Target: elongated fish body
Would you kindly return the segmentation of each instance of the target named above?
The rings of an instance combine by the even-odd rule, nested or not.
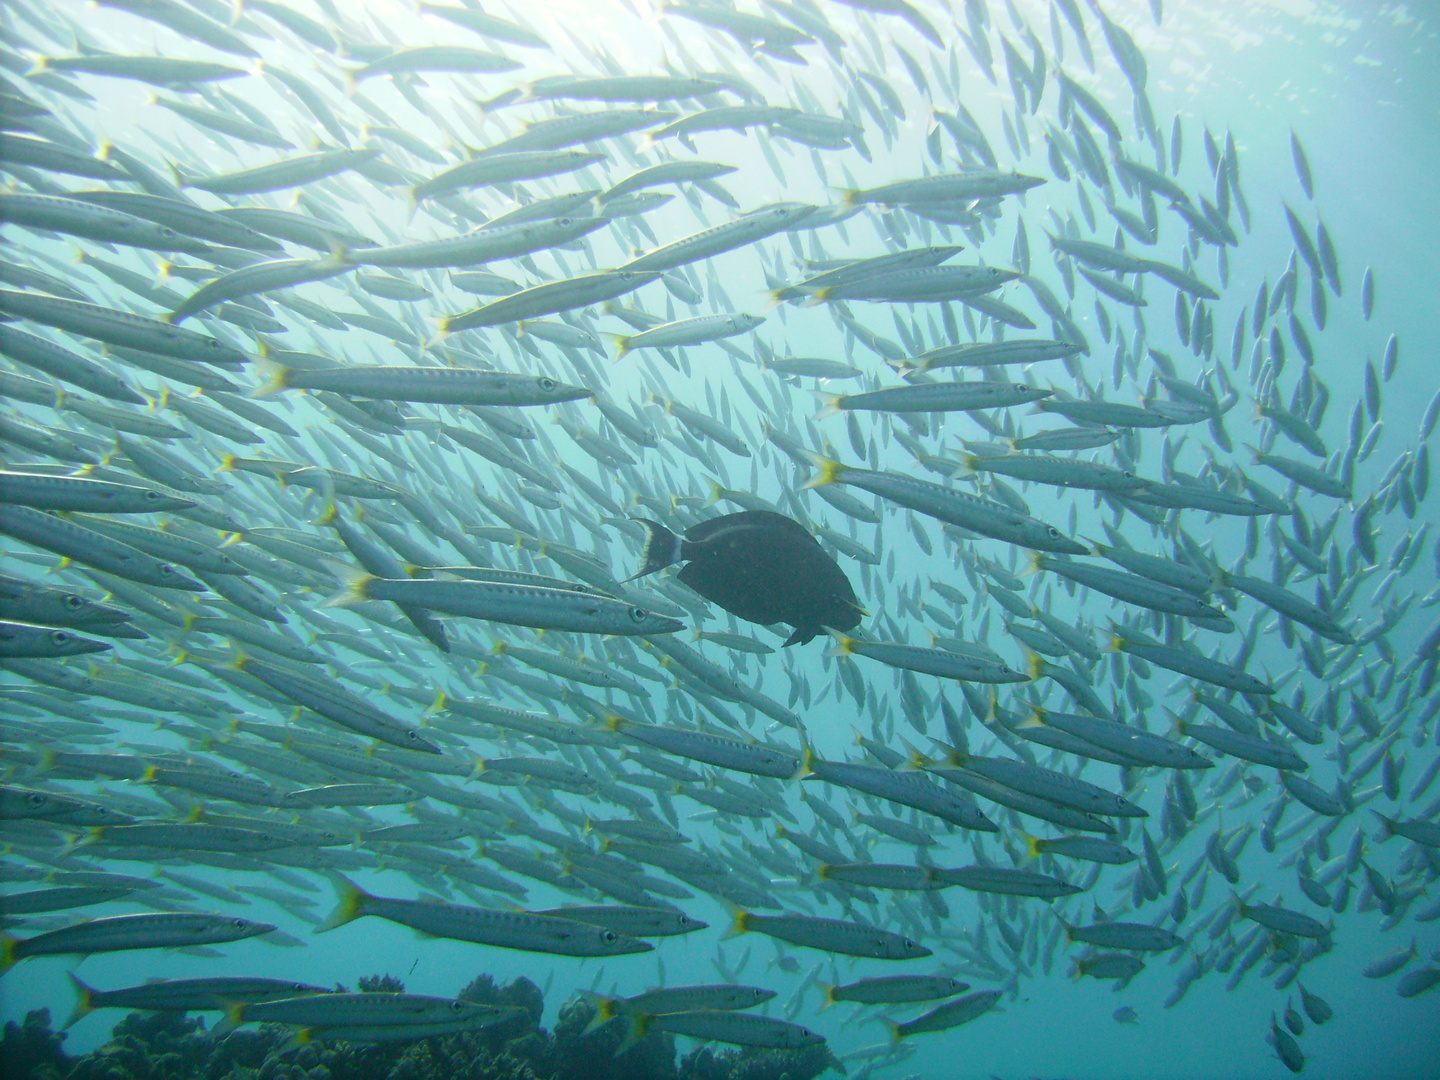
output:
[[[170,497],[157,490],[79,476],[69,477],[0,470],[0,502],[28,506],[38,510],[80,511],[100,513],[146,513],[179,510],[194,505],[193,501]]]
[[[13,194],[0,194],[0,222],[29,226],[137,248],[203,254],[210,250],[207,244],[190,238],[171,228],[119,210],[60,196]]]
[[[205,177],[190,177],[185,185],[221,195],[243,195],[278,191],[311,183],[358,167],[376,159],[381,152],[376,149],[326,150],[236,172]]]
[[[244,353],[213,338],[156,320],[91,304],[38,294],[0,290],[0,311],[115,345],[183,360],[201,362],[224,367],[239,367],[247,358]]]
[[[339,907],[316,932],[327,931],[366,915],[374,915],[438,937],[525,951],[574,956],[615,956],[649,951],[654,947],[595,925],[557,917],[505,910],[496,910],[428,901],[399,900],[373,896],[346,882],[341,890]]]
[[[1052,392],[1024,385],[995,382],[934,383],[888,388],[863,394],[838,396],[818,395],[827,405],[826,412],[860,410],[890,412],[940,412],[1009,407],[1035,401],[1050,396]]]
[[[542,406],[589,397],[591,392],[585,388],[568,385],[547,375],[528,375],[457,368],[374,366],[304,370],[275,367],[271,369],[271,380],[261,392],[268,393],[284,389],[326,390],[350,396],[380,400],[460,405],[503,406]]]
[[[636,349],[647,348],[665,348],[699,344],[749,332],[765,322],[762,317],[739,314],[721,314],[696,317],[658,325],[637,335],[623,336],[617,339],[619,347],[617,359]]]
[[[1019,277],[1018,273],[982,266],[923,266],[906,268],[856,282],[823,287],[815,293],[816,300],[823,301],[860,300],[883,302],[938,302],[976,296],[992,291]]]
[[[868,641],[836,634],[837,655],[863,655],[890,666],[956,680],[999,684],[1028,681],[1028,676],[1008,668],[1000,662],[938,649],[887,642]]]
[[[1045,182],[1043,178],[995,171],[976,170],[970,172],[935,175],[919,179],[900,181],[874,188],[846,192],[846,201],[851,204],[876,203],[891,205],[936,201],[949,202],[987,198],[1022,192]]]
[[[938,519],[987,536],[1039,550],[1065,554],[1085,554],[1086,548],[1066,538],[1055,528],[1002,504],[903,474],[860,469],[810,454],[821,473],[807,485],[815,487],[838,483],[856,486],[888,500]]]
[[[480,308],[447,318],[442,327],[448,333],[469,329],[525,321],[614,298],[637,289],[660,277],[659,271],[642,272],[631,269],[616,271],[605,271],[543,284],[502,298]]]
[[[1078,832],[1115,833],[1115,828],[1110,823],[1085,811],[1008,786],[979,773],[961,767],[946,765],[928,765],[926,771],[943,778],[950,783],[983,798],[1020,813]]]
[[[995,367],[1011,364],[1030,364],[1055,359],[1063,359],[1081,352],[1082,346],[1064,341],[1048,339],[1019,339],[1003,342],[981,342],[942,346],[928,351],[903,362],[906,369],[912,368],[921,371],[949,367]]]
[[[0,940],[3,947],[0,970],[6,970],[17,962],[35,956],[58,955],[87,955],[108,952],[179,947],[231,942],[272,932],[275,926],[226,915],[177,913],[146,913],[101,918],[19,940],[7,936]]]
[[[99,990],[89,986],[72,974],[71,978],[79,998],[67,1028],[93,1010],[105,1008],[178,1012],[223,1010],[226,1002],[245,1003],[327,993],[327,989],[291,980],[242,976],[222,976],[161,980],[113,990]]]
[[[188,316],[220,304],[256,294],[326,279],[345,273],[355,267],[344,256],[317,260],[289,259],[259,263],[236,270],[203,285],[170,313],[167,320],[176,325]]]
[[[946,976],[918,975],[898,975],[864,978],[852,983],[826,987],[826,1004],[849,1001],[865,1004],[900,1004],[931,1000],[957,995],[969,989],[968,984]]]
[[[812,756],[806,758],[807,775],[826,782],[855,790],[928,813],[963,828],[993,832],[999,829],[973,804],[919,775],[866,765],[821,760]]]
[[[609,723],[610,729],[625,737],[680,756],[740,772],[788,780],[798,772],[801,762],[799,755],[715,734],[629,722],[615,716]]]
[[[977,991],[937,1007],[915,1019],[898,1024],[891,1023],[892,1034],[896,1042],[914,1034],[943,1031],[973,1021],[992,1009],[1002,996],[1001,991]]]
[[[474,266],[497,260],[514,258],[571,242],[609,224],[607,217],[575,215],[558,217],[542,221],[488,226],[461,236],[431,241],[423,241],[348,251],[347,256],[354,264],[413,269]],[[506,295],[517,290],[505,289],[498,295]]]
[[[658,248],[626,264],[621,269],[628,272],[646,272],[667,270],[732,250],[781,231],[793,228],[802,223],[817,208],[803,203],[781,203],[752,211],[735,219]]]
[[[844,955],[896,960],[912,959],[932,955],[930,950],[894,932],[841,920],[798,915],[760,915],[741,910],[735,913],[732,933],[758,932],[792,944]]]
[[[690,1012],[679,1012],[656,1017],[645,1024],[645,1031],[659,1031],[730,1044],[791,1050],[824,1044],[825,1039],[802,1026],[784,1020],[726,1011],[703,1010]]]
[[[340,726],[398,747],[439,754],[439,749],[422,737],[418,732],[361,699],[337,687],[284,666],[242,656],[233,666],[241,672],[253,676],[296,703],[318,713]]]
[[[1224,613],[1193,594],[1143,577],[1092,565],[1037,555],[1034,562],[1037,569],[1047,570],[1123,601],[1158,611],[1185,616],[1218,619],[1224,617]]]
[[[0,533],[127,579],[164,588],[203,592],[204,587],[173,566],[129,545],[56,516],[26,506],[0,504]]]
[[[1167,951],[1181,944],[1183,940],[1175,934],[1162,928],[1141,924],[1125,922],[1109,922],[1080,927],[1066,925],[1065,930],[1067,939],[1106,948],[1140,951]]]
[[[1034,726],[1051,726],[1137,761],[1168,768],[1199,769],[1214,767],[1212,762],[1180,744],[1115,721],[1098,717],[1038,710],[1030,720],[1021,724],[1022,728]]]

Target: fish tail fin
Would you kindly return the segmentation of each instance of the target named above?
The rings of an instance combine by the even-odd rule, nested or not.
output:
[[[324,560],[331,572],[342,584],[342,589],[322,603],[321,607],[342,607],[353,606],[370,599],[368,589],[369,583],[379,579],[365,571],[334,560]]]
[[[752,914],[737,905],[729,904],[731,919],[730,924],[721,936],[723,941],[749,932]]]
[[[626,1035],[616,1050],[615,1055],[617,1057],[624,1053],[647,1034],[653,1020],[653,1016],[640,1012],[626,1012],[628,1022]]]
[[[1027,854],[1027,860],[1037,858],[1044,852],[1043,845],[1044,841],[1040,838],[1029,834],[1022,834],[1025,843]]]
[[[806,306],[815,306],[829,300],[835,291],[834,287],[822,287],[811,294],[811,298],[809,302]]]
[[[220,998],[219,1003],[224,1014],[222,1019],[211,1032],[212,1038],[219,1039],[224,1037],[245,1023],[246,1002]]]
[[[803,739],[804,744],[801,758],[794,777],[797,781],[813,774],[813,765],[818,759],[807,738]]]
[[[255,362],[259,373],[265,377],[265,381],[258,387],[250,392],[249,396],[253,398],[261,398],[270,396],[290,388],[290,377],[293,370],[263,355]]]
[[[861,205],[859,197],[862,193],[861,189],[847,188],[836,189],[840,192],[841,198],[841,206],[846,209],[850,209]]]
[[[1039,573],[1045,569],[1044,564],[1044,556],[1042,552],[1032,550],[1029,554],[1029,559],[1027,567],[1024,572],[1024,576],[1032,576]]]
[[[819,420],[835,415],[845,411],[846,395],[836,395],[820,390],[810,390],[811,393],[821,405],[820,409],[815,415],[814,419]]]
[[[68,975],[77,997],[76,1003],[62,1030],[67,1030],[94,1010],[94,990],[76,976],[72,971]]]
[[[854,655],[854,645],[857,639],[853,638],[833,629],[827,628],[827,631],[835,642],[834,646],[825,654],[830,657]]]
[[[1036,681],[1046,673],[1046,663],[1043,657],[1037,653],[1031,652],[1027,658],[1026,668],[1030,681]],[[1036,712],[1038,717],[1039,710],[1037,708]]]
[[[6,972],[18,962],[17,950],[20,940],[8,934],[0,933],[0,973]]]
[[[277,1047],[277,1053],[283,1056],[309,1045],[315,1038],[316,1030],[312,1028],[303,1028],[296,1031]]]
[[[643,519],[640,523],[646,528],[648,535],[642,559],[642,567],[640,571],[625,580],[630,581],[645,576],[672,565],[682,558],[682,538],[658,522]]]
[[[348,923],[363,915],[365,902],[373,898],[358,886],[341,875],[337,884],[337,906],[328,918],[313,931],[317,934],[332,930]]]
[[[803,485],[802,490],[806,490],[844,482],[845,466],[838,461],[806,451],[805,455],[820,472]]]
[[[582,1030],[581,1037],[587,1035],[603,1026],[620,1014],[619,999],[606,997],[589,990],[581,990],[577,993],[585,1001],[594,1006],[595,1012],[592,1018]]]
[[[1380,836],[1377,838],[1378,842],[1383,842],[1388,840],[1397,835],[1394,830],[1395,821],[1377,811],[1371,811],[1380,819],[1381,825],[1381,829]]]
[[[616,348],[615,362],[618,362],[626,357],[633,349],[632,343],[635,335],[607,334],[603,335],[612,341]]]
[[[892,1044],[897,1045],[905,1038],[905,1033],[901,1025],[897,1022],[886,1020],[885,1022],[890,1032]]]
[[[837,1004],[837,1000],[834,996],[834,992],[836,988],[835,984],[825,983],[821,983],[824,998],[820,1011],[823,1012]]]

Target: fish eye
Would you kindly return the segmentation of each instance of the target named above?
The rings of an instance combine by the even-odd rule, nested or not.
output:
[[[448,1010],[457,1014],[463,1011],[465,1007],[465,1003],[458,1000],[453,1000],[447,1006]]]
[[[84,598],[74,594],[69,594],[64,597],[63,602],[64,606],[71,610],[78,610],[86,605]]]
[[[162,497],[160,493],[152,489],[147,489],[142,497],[146,501],[159,501]]]
[[[53,630],[49,636],[51,643],[57,646],[63,645],[71,639],[71,635],[62,630]]]
[[[565,217],[558,219],[557,224],[562,227],[568,227],[573,224],[572,218]]]
[[[614,944],[618,939],[617,935],[612,931],[607,929],[601,932],[600,936],[602,941],[607,944]]]
[[[248,925],[246,920],[242,918],[236,918],[230,921],[233,928],[242,929]]]
[[[643,607],[635,607],[630,610],[630,616],[632,620],[638,624],[644,621],[648,616],[648,612]]]
[[[554,379],[547,377],[541,377],[538,381],[540,388],[547,391],[553,391],[557,385]]]
[[[176,573],[174,567],[168,563],[162,563],[159,567],[159,572],[163,575],[168,575]]]
[[[414,741],[418,741],[420,737],[415,731],[411,730],[406,732],[406,736],[408,740]]]
[[[1058,529],[1053,526],[1046,526],[1047,535],[1057,540],[1061,535]]]
[[[32,806],[44,806],[49,802],[49,798],[44,794],[36,792],[28,795],[25,801]]]

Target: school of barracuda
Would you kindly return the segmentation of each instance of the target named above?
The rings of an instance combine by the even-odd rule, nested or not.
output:
[[[1436,546],[1424,517],[1438,394],[1417,433],[1386,431],[1380,413],[1402,352],[1394,336],[1365,365],[1361,399],[1333,402],[1325,379],[1358,359],[1326,348],[1327,312],[1377,305],[1373,273],[1341,266],[1299,136],[1289,190],[1247,195],[1234,139],[1152,107],[1143,52],[1097,0],[947,5],[917,0],[668,0],[644,11],[664,60],[627,71],[614,47],[466,0],[373,11],[331,0],[99,0],[99,8],[18,0],[4,10],[0,473],[4,962],[172,947],[224,956],[215,980],[84,989],[81,1008],[204,1008],[359,1042],[418,1038],[495,1023],[494,1010],[412,995],[305,995],[244,974],[267,943],[325,950],[365,915],[461,943],[605,960],[594,1020],[756,1047],[830,1043],[835,1067],[873,1076],[904,1061],[919,1035],[971,1023],[1051,970],[1149,986],[1169,1009],[1199,980],[1268,983],[1274,1012],[1237,1036],[1300,1072],[1306,1027],[1333,1015],[1302,979],[1360,921],[1430,943],[1377,958],[1364,972],[1390,1003],[1436,986],[1437,770]],[[649,518],[682,531],[735,509],[781,512],[804,525],[857,584],[861,626],[782,650],[789,628],[740,624],[664,573],[631,583]],[[634,961],[676,934],[723,934],[770,936],[788,989],[775,1018],[745,1011],[775,996],[717,959],[722,985],[652,987]],[[1262,277],[1232,273],[1255,216],[1284,216],[1295,249]],[[968,88],[1008,88],[999,140],[962,103]],[[891,1023],[883,1046],[819,1013],[835,1001]],[[741,196],[767,173],[796,200],[758,204]],[[1375,486],[1361,487],[1356,463],[1394,454]],[[135,101],[123,140],[101,119]],[[710,162],[710,138],[745,152]]]

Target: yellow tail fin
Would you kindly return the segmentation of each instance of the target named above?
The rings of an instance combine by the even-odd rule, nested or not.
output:
[[[341,876],[337,888],[337,906],[326,921],[312,931],[317,934],[332,930],[348,923],[365,914],[364,908],[365,902],[374,898],[349,880]]]
[[[71,972],[69,978],[76,992],[77,1000],[70,1016],[61,1030],[67,1030],[94,1010],[94,990]]]

